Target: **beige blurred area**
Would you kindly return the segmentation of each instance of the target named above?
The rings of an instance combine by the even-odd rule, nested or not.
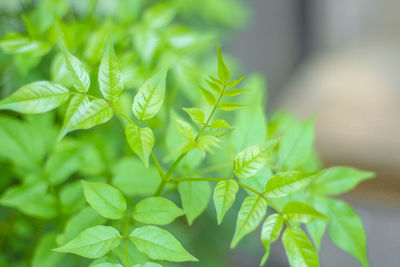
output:
[[[376,198],[383,201],[400,202],[400,72],[400,46],[382,43],[372,44],[367,44],[336,51],[321,53],[313,56],[304,63],[288,84],[284,94],[278,100],[278,106],[294,112],[303,119],[317,113],[316,128],[316,142],[318,150],[327,165],[352,165],[365,169],[375,171],[378,179],[371,180],[361,185],[353,194],[362,194],[361,197]]]
[[[371,1],[367,0],[331,1],[323,0],[318,2],[312,0],[311,35],[313,45],[309,56],[305,58],[294,72],[278,97],[275,106],[293,111],[303,119],[317,113],[316,128],[316,142],[318,150],[327,165],[351,165],[376,172],[377,178],[361,184],[350,196],[376,201],[400,203],[400,15],[400,1],[390,0]]]

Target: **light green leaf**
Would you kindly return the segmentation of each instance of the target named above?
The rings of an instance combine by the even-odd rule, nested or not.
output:
[[[273,242],[277,240],[279,236],[283,226],[283,220],[281,216],[276,213],[271,215],[264,221],[261,232],[261,240],[265,248],[265,253],[261,261],[260,266],[264,265],[269,256],[270,246]]]
[[[313,191],[328,195],[336,195],[344,193],[351,190],[364,180],[373,178],[374,174],[373,172],[363,171],[348,167],[341,167],[332,167],[322,171],[311,184],[311,187]]]
[[[190,141],[193,141],[194,139],[193,129],[192,128],[190,124],[184,121],[177,118],[175,120],[178,127],[178,129],[179,133]]]
[[[220,79],[224,82],[228,82],[230,80],[231,76],[230,72],[226,65],[223,59],[220,47],[218,45],[217,49],[218,63],[218,75]]]
[[[228,90],[224,92],[224,95],[227,96],[236,96],[244,93],[250,91],[246,89],[230,89],[232,90]]]
[[[308,223],[310,222],[318,219],[327,220],[327,217],[316,210],[312,207],[304,203],[298,202],[290,202],[285,205],[285,206],[282,211],[282,215],[285,220],[289,220],[301,223]]]
[[[57,236],[57,240],[58,244],[65,244],[73,239],[81,232],[85,229],[91,227],[101,224],[105,223],[106,219],[98,214],[93,208],[87,206],[82,209],[75,215],[69,218],[64,229],[63,233]]]
[[[180,195],[183,209],[185,212],[189,225],[191,225],[196,218],[205,210],[209,202],[211,194],[211,190],[208,182],[204,181],[196,181],[194,182],[188,181],[184,182],[180,182],[178,186],[178,190]]]
[[[253,195],[245,198],[240,208],[237,218],[235,231],[233,239],[231,243],[231,248],[234,248],[243,237],[256,229],[261,222],[266,213],[267,209],[267,201],[263,198],[257,195]]]
[[[10,96],[0,101],[0,110],[5,109],[12,110],[17,112],[26,113],[43,113],[58,107],[62,104],[68,99],[69,95],[68,89],[58,84],[56,84],[46,81],[38,81],[26,85],[20,88],[14,93]]]
[[[220,95],[222,92],[222,88],[217,84],[208,80],[206,80],[207,83],[212,90],[218,95]]]
[[[104,123],[110,120],[113,116],[113,112],[110,106],[105,100],[101,99],[97,99],[92,101],[87,104],[83,103],[76,109],[75,114],[68,123],[68,127],[69,131],[80,129],[88,129],[93,127]]]
[[[306,228],[308,233],[314,244],[317,250],[318,251],[320,247],[321,241],[327,227],[327,221],[321,220],[316,220],[306,224]],[[316,194],[309,194],[307,201],[307,203],[308,203],[312,206],[318,211],[323,214],[328,214],[327,205],[327,198],[324,196]]]
[[[133,106],[133,112],[136,118],[140,120],[146,120],[151,118],[155,116],[159,111],[162,105],[164,98],[166,83],[167,70],[162,70],[144,83],[142,87],[139,90],[134,99]]]
[[[147,169],[149,165],[149,157],[154,145],[155,140],[154,139],[154,135],[151,129],[147,127],[141,128],[133,124],[129,124],[126,129],[126,135],[128,143],[135,154],[141,159]]]
[[[153,195],[161,181],[161,179],[156,168],[154,166],[150,166],[146,169],[142,162],[135,156],[131,157],[125,157],[120,159],[112,168],[113,180],[113,184],[119,189],[127,196],[144,196]]]
[[[100,64],[98,76],[100,90],[105,99],[112,101],[115,101],[123,91],[123,83],[121,69],[119,61],[115,53],[112,41],[110,41],[106,49],[103,57]]]
[[[171,234],[167,231],[158,227],[152,226],[145,226],[134,229],[129,236],[133,243],[134,243],[138,250],[145,254],[152,259],[159,260],[164,260],[176,262],[195,261],[199,261],[185,250],[177,239]]]
[[[279,173],[271,178],[268,182],[266,186],[265,194],[266,194],[270,197],[274,198],[278,198],[286,196],[290,194],[303,188],[309,184],[317,173],[305,173],[294,171],[285,172]]]
[[[60,247],[54,249],[54,251],[60,252],[77,254],[78,255],[89,258],[99,258],[104,256],[110,251],[115,248],[119,245],[122,237],[118,231],[114,228],[110,226],[105,226],[99,225],[87,229],[83,231],[75,238],[66,244]]]
[[[301,165],[308,157],[312,151],[312,147],[314,139],[314,132],[313,128],[314,122],[314,116],[311,119],[305,122],[301,123],[289,128],[281,140],[279,148],[278,159],[278,165],[282,167],[286,170],[291,170],[295,169]]]
[[[43,236],[40,240],[36,246],[35,250],[31,264],[32,267],[57,267],[67,263],[68,261],[65,254],[61,254],[50,250],[57,245],[55,241],[55,233],[51,233]],[[70,261],[69,264],[73,264]]]
[[[0,46],[5,53],[17,54],[22,53],[34,53],[34,55],[39,56],[46,54],[49,50],[49,46],[44,43],[40,42],[36,40],[33,40],[28,37],[18,33],[9,33],[2,38],[0,42]]]
[[[219,224],[221,223],[224,216],[234,203],[239,187],[236,181],[231,179],[227,180],[218,182],[214,190],[214,202],[216,210],[218,223]]]
[[[61,131],[59,135],[58,140],[61,140],[70,130],[72,128],[78,124],[83,116],[84,116],[90,102],[89,99],[86,95],[82,94],[79,94],[72,97],[66,112],[63,125]]]
[[[290,263],[290,266],[295,267],[319,267],[319,261],[318,256],[315,250],[307,236],[300,228],[291,227],[287,227],[282,237],[282,241],[288,258]]]
[[[204,124],[205,116],[202,110],[201,110],[197,108],[183,108],[184,111],[191,117],[192,121],[199,125],[203,125]]]
[[[216,99],[214,95],[206,89],[200,86],[199,86],[201,93],[203,97],[210,106],[214,106],[217,100]]]
[[[126,210],[126,202],[122,194],[116,189],[108,184],[96,182],[90,182],[82,181],[84,190],[84,195],[88,203],[101,215],[106,218],[113,219],[120,219],[124,214]]]
[[[255,145],[247,148],[240,152],[236,155],[233,162],[234,168],[234,172],[238,178],[248,178],[255,175],[259,171],[264,167],[271,155],[273,150],[277,143],[277,140],[272,140],[261,144]]]
[[[232,102],[223,102],[218,105],[218,108],[224,111],[231,111],[241,108],[245,107],[246,105],[241,104]]]
[[[330,220],[328,227],[329,235],[332,241],[340,248],[349,253],[354,257],[365,267],[369,266],[366,247],[366,235],[361,221],[359,217],[348,204],[338,200],[333,199],[329,199],[327,203],[328,203],[329,216]]]
[[[54,218],[57,214],[56,204],[56,200],[54,196],[47,193],[48,185],[42,182],[37,181],[33,184],[20,186],[13,186],[7,189],[3,194],[0,199],[0,204],[3,206],[13,207],[30,216],[45,219],[49,219]]]
[[[216,137],[212,135],[203,135],[197,143],[197,147],[201,150],[203,151],[207,151],[211,152],[213,147],[219,147],[219,143],[222,141]]]
[[[73,82],[74,87],[78,92],[85,93],[89,90],[90,84],[90,78],[88,73],[85,69],[83,64],[78,58],[73,55],[62,45],[61,44],[61,48],[64,55],[67,68],[71,74]]]
[[[133,218],[138,221],[146,224],[165,225],[169,224],[173,221],[178,217],[184,214],[183,210],[175,205],[172,201],[162,197],[151,197],[140,201],[135,207],[133,213]]]
[[[233,87],[239,84],[246,76],[245,74],[244,76],[242,76],[239,78],[227,83],[226,84],[227,87]]]
[[[233,127],[226,121],[222,119],[216,119],[211,122],[210,128],[221,129],[232,129]]]

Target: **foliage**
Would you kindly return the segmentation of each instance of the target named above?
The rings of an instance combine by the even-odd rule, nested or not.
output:
[[[0,42],[4,54],[0,59],[11,78],[3,75],[2,94],[8,95],[0,102],[0,164],[2,169],[0,185],[1,222],[0,265],[24,266],[29,263],[34,266],[172,266],[170,262],[203,261],[193,249],[185,249],[179,239],[184,235],[173,225],[184,223],[178,217],[185,216],[189,226],[205,211],[213,198],[218,225],[236,204],[241,201],[231,245],[232,249],[263,222],[260,238],[266,252],[261,261],[261,266],[268,260],[270,245],[281,236],[291,266],[319,266],[317,251],[323,234],[327,228],[332,241],[367,266],[366,239],[361,220],[349,205],[332,197],[350,190],[363,180],[371,178],[373,174],[346,167],[322,169],[313,148],[313,118],[301,123],[286,113],[276,113],[268,123],[261,100],[264,89],[258,76],[232,78],[236,72],[225,61],[218,46],[217,63],[204,82],[200,82],[209,66],[209,42],[213,37],[188,19],[194,15],[222,28],[232,24],[234,19],[223,17],[227,5],[199,4],[189,0],[147,4],[141,1],[115,1],[114,5],[103,7],[90,0],[79,14],[74,2],[44,0],[31,8],[27,2],[23,15],[25,33],[8,32]],[[232,4],[230,11],[234,15],[239,6],[235,1],[223,0]],[[301,222],[305,224],[312,243],[300,226]],[[242,199],[241,190],[249,195]]]

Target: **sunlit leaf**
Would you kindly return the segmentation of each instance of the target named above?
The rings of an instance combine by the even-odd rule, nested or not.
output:
[[[159,197],[151,197],[143,200],[137,203],[134,209],[133,214],[133,218],[138,221],[146,224],[165,225],[170,223],[178,217],[184,214],[183,210],[178,207],[171,201],[165,198]]]
[[[236,199],[236,195],[239,189],[239,187],[236,181],[231,179],[227,180],[218,182],[214,190],[214,195],[213,195],[215,207],[217,215],[217,220],[219,225],[221,223],[223,218],[226,213],[231,207]]]
[[[265,253],[261,261],[260,266],[264,265],[269,256],[270,246],[272,243],[278,239],[283,226],[283,221],[282,217],[278,214],[277,213],[271,215],[264,221],[261,232],[261,240],[265,248]]]
[[[204,124],[205,116],[202,110],[201,110],[197,108],[183,108],[184,111],[191,117],[192,121],[199,125],[203,125]]]
[[[143,162],[146,168],[149,164],[149,157],[155,142],[153,133],[151,129],[147,127],[141,128],[133,124],[129,124],[126,129],[126,136],[128,143],[133,151]]]
[[[320,219],[325,220],[327,220],[327,217],[316,210],[312,207],[304,203],[298,202],[288,202],[290,203],[286,204],[282,211],[282,215],[284,219],[302,223],[308,223],[314,220]]]
[[[317,173],[305,173],[294,171],[289,171],[287,172],[283,172],[279,173],[271,178],[267,183],[265,193],[270,197],[277,198],[286,196],[293,192],[297,191],[311,183],[312,179],[314,178]]]

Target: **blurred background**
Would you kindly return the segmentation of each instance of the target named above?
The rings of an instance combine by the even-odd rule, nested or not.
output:
[[[376,177],[361,184],[353,191],[344,196],[361,216],[366,228],[371,266],[398,266],[400,259],[400,232],[396,230],[400,223],[400,77],[398,71],[400,67],[400,0],[286,0],[282,1],[268,0],[247,0],[253,15],[249,17],[247,28],[237,33],[230,41],[229,50],[243,61],[250,71],[260,71],[267,78],[268,90],[267,108],[270,112],[279,109],[290,110],[303,119],[317,113],[316,128],[316,144],[325,166],[338,165],[349,165],[376,172]],[[359,264],[347,254],[334,247],[326,235],[321,248],[321,266],[359,266]],[[287,266],[285,256],[282,252],[280,244],[276,244],[271,255],[271,266]],[[240,266],[254,266],[248,262]]]
[[[141,24],[142,6],[160,2],[177,3],[183,7],[179,12],[179,21],[186,27],[173,29],[168,33],[176,39],[176,48],[171,40],[162,39],[160,47],[172,47],[170,56],[178,66],[192,67],[203,61],[199,69],[208,71],[215,62],[211,42],[221,42],[230,64],[242,62],[242,73],[258,72],[267,79],[268,93],[265,104],[269,114],[282,109],[290,111],[303,121],[316,113],[316,145],[325,167],[336,165],[347,165],[376,172],[376,178],[364,182],[351,192],[343,196],[355,209],[362,218],[367,234],[369,259],[372,266],[399,266],[400,256],[400,138],[400,23],[400,0],[168,0],[119,0],[86,1],[90,3],[99,2],[90,25],[86,24],[85,1],[77,0],[60,1],[44,0],[0,0],[0,38],[10,31],[25,32],[21,13],[33,10],[30,18],[34,21],[49,11],[44,8],[34,11],[35,3],[57,3],[49,6],[60,12],[70,22],[78,18],[92,31],[107,28],[104,17],[115,12],[116,21],[124,22],[120,35],[125,37],[126,29],[132,22]],[[183,241],[203,262],[196,264],[178,264],[172,266],[243,267],[257,266],[264,250],[259,239],[259,230],[243,239],[236,250],[229,250],[229,244],[234,230],[235,212],[229,212],[221,226],[216,225],[214,208],[210,203],[206,213],[196,220],[193,227],[188,227],[185,219],[178,220],[179,225],[173,225]],[[54,62],[50,60],[54,55],[53,51],[39,63],[34,59],[29,63],[30,55],[19,55],[11,60],[11,55],[0,52],[0,98],[5,97],[21,85],[33,80],[48,79],[49,68]],[[119,49],[129,51],[121,61],[127,72],[126,86],[127,90],[137,89],[153,70],[154,62],[162,62],[164,54],[144,49],[153,39],[146,40],[136,39],[134,50],[131,43],[120,40]],[[28,245],[34,248],[37,240],[32,240],[31,235],[36,232],[36,224],[22,226],[31,230],[21,234],[22,239],[9,238],[13,233],[5,219],[11,214],[19,219],[29,219],[9,208],[0,209],[0,233],[0,255],[10,253],[10,257],[0,258],[0,266],[25,266],[29,260],[19,253]],[[333,267],[342,266],[349,267],[361,265],[349,255],[333,245],[326,232],[320,250],[321,266]],[[71,44],[80,57],[91,63],[98,61],[99,56],[84,52],[96,50],[102,51],[95,31],[88,42],[78,26],[79,44]],[[272,245],[270,257],[266,266],[277,267],[289,266],[281,243],[277,242]],[[183,87],[184,99],[179,101],[197,100],[199,95],[193,95],[195,84],[181,79],[183,75],[176,73],[175,82]],[[3,166],[0,175],[0,192],[15,183],[13,175],[5,175],[12,164],[0,157]],[[181,33],[185,37],[186,31],[207,48],[192,52],[189,40],[179,38]],[[71,10],[64,10],[60,3],[71,3]],[[122,8],[113,10],[116,2],[123,3]],[[94,136],[100,140],[100,134],[86,137],[91,142]],[[143,51],[151,54],[150,59],[139,53]],[[21,265],[10,265],[10,258]],[[112,154],[120,161],[119,151]],[[143,70],[139,67],[148,64],[148,69]],[[185,50],[185,41],[189,44],[189,50]],[[202,50],[208,50],[206,59]],[[239,209],[240,203],[236,203],[235,210]],[[88,266],[86,261],[79,266]],[[201,72],[194,67],[194,73]],[[143,38],[148,37],[143,30]]]

